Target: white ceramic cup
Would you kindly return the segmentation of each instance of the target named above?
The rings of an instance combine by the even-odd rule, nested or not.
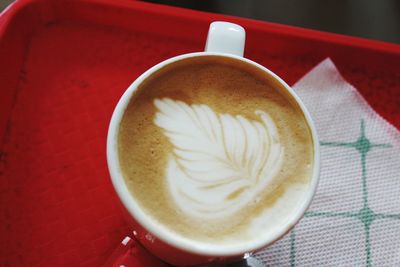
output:
[[[271,244],[290,230],[301,218],[310,204],[317,187],[319,176],[320,163],[319,142],[314,124],[305,106],[293,90],[278,76],[266,68],[250,60],[243,57],[245,41],[245,31],[240,25],[224,22],[212,22],[210,27],[204,52],[190,53],[174,57],[164,61],[152,67],[135,80],[120,99],[113,113],[109,127],[107,142],[107,161],[113,185],[124,207],[128,219],[132,227],[134,237],[152,253],[167,262],[176,265],[195,265],[215,261],[230,261],[237,260],[253,252]],[[314,149],[314,168],[313,166],[310,188],[306,200],[299,205],[297,212],[290,217],[287,222],[271,235],[261,236],[253,242],[244,244],[238,240],[237,244],[228,247],[221,245],[207,245],[181,238],[153,221],[137,203],[128,190],[120,169],[118,155],[118,133],[121,120],[129,101],[141,83],[154,73],[165,66],[187,58],[207,56],[209,55],[223,56],[237,59],[252,65],[274,79],[283,86],[296,101],[303,112],[311,131]]]

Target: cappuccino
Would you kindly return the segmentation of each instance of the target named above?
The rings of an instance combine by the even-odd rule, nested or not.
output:
[[[257,238],[260,234],[267,234],[282,226],[306,198],[309,189],[313,166],[313,142],[309,127],[302,111],[295,100],[275,78],[252,65],[236,59],[220,56],[203,56],[181,60],[168,65],[148,77],[134,93],[123,115],[118,131],[118,152],[121,171],[131,194],[147,215],[177,235],[200,242],[221,243]]]

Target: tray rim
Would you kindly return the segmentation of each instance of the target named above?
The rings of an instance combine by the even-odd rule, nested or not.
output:
[[[80,2],[90,4],[119,7],[129,9],[135,9],[143,12],[166,15],[177,18],[207,22],[211,20],[224,20],[240,24],[249,29],[263,32],[276,33],[285,36],[292,36],[298,38],[330,43],[337,45],[343,45],[348,47],[361,48],[374,51],[393,54],[400,56],[400,44],[391,43],[382,41],[327,32],[282,24],[232,16],[188,9],[184,8],[146,2],[127,0],[71,0],[76,3]],[[0,13],[0,41],[1,41],[10,23],[15,17],[17,13],[32,4],[52,4],[50,0],[17,0],[13,2]],[[60,3],[66,0],[61,0]]]

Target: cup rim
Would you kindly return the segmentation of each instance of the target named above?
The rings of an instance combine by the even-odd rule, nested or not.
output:
[[[155,237],[172,246],[187,252],[210,256],[234,256],[257,250],[267,246],[279,239],[285,234],[292,229],[297,222],[301,219],[311,203],[316,191],[318,185],[320,170],[320,145],[315,125],[307,109],[301,100],[291,87],[284,82],[281,78],[271,71],[263,66],[253,61],[246,58],[229,54],[210,52],[197,52],[177,56],[161,62],[147,70],[132,83],[123,94],[119,100],[115,108],[110,121],[107,138],[107,162],[110,175],[113,186],[117,194],[123,205],[130,215],[135,220],[145,229]],[[165,226],[150,218],[133,198],[128,189],[119,166],[118,149],[118,137],[119,125],[125,110],[132,96],[142,82],[158,70],[169,64],[188,58],[203,56],[218,56],[227,57],[243,61],[256,67],[267,73],[282,85],[296,101],[303,113],[309,127],[313,141],[314,157],[313,167],[310,186],[306,198],[301,205],[296,209],[297,213],[293,215],[287,220],[286,224],[269,236],[241,244],[234,244],[230,245],[220,244],[211,244],[199,241],[189,240],[174,233]]]

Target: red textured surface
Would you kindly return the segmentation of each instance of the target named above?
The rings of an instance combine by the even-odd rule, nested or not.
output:
[[[69,1],[23,0],[18,2],[0,17],[0,150],[0,266],[101,266],[124,236],[129,235],[129,230],[124,221],[109,179],[106,163],[105,150],[107,127],[113,109],[120,96],[133,80],[149,67],[172,56],[203,49],[209,22],[215,20],[226,20],[242,24],[247,30],[246,56],[266,66],[292,84],[324,58],[331,57],[347,80],[360,90],[370,104],[385,118],[400,129],[400,46],[267,23],[168,7],[155,7],[151,4],[124,0],[79,0]]]
[[[152,255],[144,248],[138,243],[131,239],[125,244],[121,242],[114,250],[102,267],[118,267],[122,266],[129,267],[141,267],[139,266],[148,267],[146,266],[153,267],[167,267],[168,265],[164,263]]]

